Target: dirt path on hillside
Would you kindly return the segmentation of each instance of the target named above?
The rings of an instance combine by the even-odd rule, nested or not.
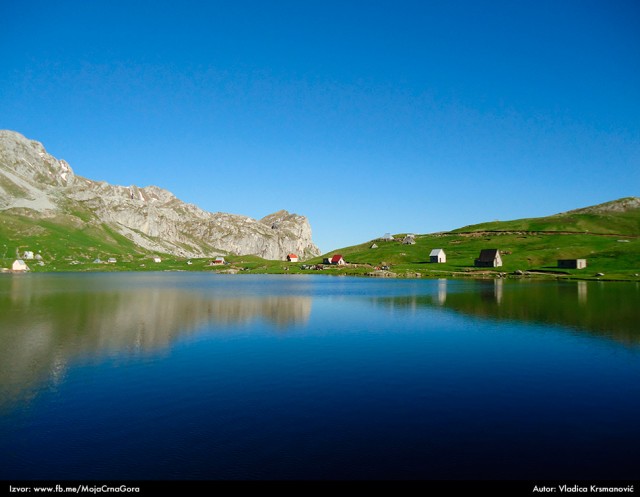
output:
[[[448,235],[457,235],[474,237],[478,237],[490,235],[519,235],[524,236],[547,235],[589,235],[606,237],[639,238],[638,235],[607,233],[600,233],[585,231],[517,231],[495,230],[488,230],[484,231],[454,232],[445,233]]]

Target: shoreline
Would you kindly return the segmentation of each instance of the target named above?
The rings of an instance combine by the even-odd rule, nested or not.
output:
[[[538,270],[516,272],[479,270],[460,271],[432,270],[423,271],[402,269],[397,271],[389,270],[376,270],[367,272],[359,271],[348,271],[349,267],[333,268],[318,270],[299,270],[295,271],[285,270],[241,270],[236,268],[222,269],[199,269],[159,268],[155,269],[141,268],[125,268],[111,267],[107,269],[94,268],[86,269],[67,269],[16,271],[4,268],[0,268],[0,275],[60,274],[65,273],[81,274],[96,273],[130,273],[173,272],[202,273],[232,275],[284,275],[288,276],[305,275],[343,277],[347,276],[352,277],[382,279],[464,279],[487,280],[550,280],[620,282],[640,283],[640,275],[605,275],[600,276],[593,274],[588,275],[572,274],[566,272]]]

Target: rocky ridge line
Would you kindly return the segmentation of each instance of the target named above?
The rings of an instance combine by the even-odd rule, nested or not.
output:
[[[156,186],[141,187],[112,185],[77,176],[68,163],[48,154],[41,143],[28,139],[16,132],[0,129],[0,211],[16,209],[35,218],[51,218],[63,213],[82,217],[84,223],[105,224],[146,250],[163,252],[186,257],[207,257],[226,254],[255,255],[268,259],[284,259],[291,251],[304,259],[319,255],[319,250],[312,241],[311,228],[306,217],[282,210],[258,220],[235,214],[207,212],[194,205],[181,201],[170,192]]]

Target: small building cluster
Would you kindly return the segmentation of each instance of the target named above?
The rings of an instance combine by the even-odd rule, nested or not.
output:
[[[39,266],[43,266],[45,265],[41,254],[30,250],[25,250],[21,255],[16,251],[16,258],[12,264],[11,269],[12,272],[21,273],[27,272],[31,270],[25,261],[25,260],[34,261],[38,261],[35,263]]]

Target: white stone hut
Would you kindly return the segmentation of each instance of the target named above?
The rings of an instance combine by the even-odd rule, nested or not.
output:
[[[440,248],[439,248],[431,250],[429,257],[431,263],[446,263],[446,254],[444,250]]]
[[[17,272],[25,272],[30,270],[30,269],[24,261],[24,260],[20,259],[17,259],[13,262],[12,267],[12,271]]]

